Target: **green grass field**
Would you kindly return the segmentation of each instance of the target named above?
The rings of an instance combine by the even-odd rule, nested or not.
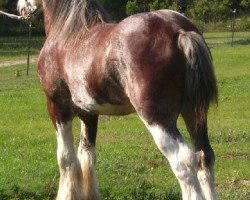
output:
[[[17,66],[13,67],[0,68],[0,184],[0,200],[32,200],[50,200],[55,198],[59,175],[56,158],[56,141],[55,132],[46,110],[46,101],[36,75],[36,67],[32,66],[29,77],[25,75],[26,66]],[[209,115],[209,128],[211,142],[217,156],[216,167],[216,177],[217,189],[220,199],[227,200],[245,200],[250,198],[250,141],[249,137],[250,123],[250,33],[236,33],[236,39],[233,47],[230,46],[230,33],[210,33],[205,35],[213,54],[219,89],[219,106],[211,107]],[[124,117],[101,117],[99,125],[97,144],[97,169],[103,200],[180,200],[180,190],[177,182],[167,162],[157,149],[149,133],[135,114]],[[188,136],[182,120],[179,119],[179,128],[189,142]],[[9,60],[11,56],[2,53],[5,49],[0,49],[0,61]],[[80,128],[78,119],[75,119],[75,137],[78,138]],[[21,57],[25,55],[17,53]],[[34,48],[37,52],[39,47]]]

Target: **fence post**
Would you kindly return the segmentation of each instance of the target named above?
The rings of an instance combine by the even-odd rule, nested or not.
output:
[[[28,76],[29,75],[30,61],[30,45],[31,41],[30,43],[31,36],[31,32],[32,24],[30,20],[29,25],[29,30],[28,43],[27,58],[27,64],[26,75]]]
[[[234,39],[235,29],[235,22],[236,18],[235,20],[236,16],[236,9],[235,9],[231,12],[233,12],[233,16],[231,26],[232,31],[232,35],[231,46],[233,46]]]

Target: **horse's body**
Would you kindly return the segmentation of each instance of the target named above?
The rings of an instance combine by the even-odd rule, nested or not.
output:
[[[55,0],[53,1],[43,0],[47,38],[39,57],[38,70],[41,83],[47,96],[49,113],[57,131],[58,147],[58,161],[61,176],[58,195],[58,199],[74,199],[95,200],[100,198],[96,181],[94,165],[94,152],[98,115],[123,115],[136,112],[143,121],[151,133],[159,149],[169,161],[172,168],[181,185],[183,199],[203,199],[212,200],[216,199],[213,177],[213,167],[214,155],[207,136],[207,113],[210,101],[217,98],[217,89],[209,51],[201,35],[192,23],[185,17],[173,11],[164,10],[134,15],[117,24],[106,23],[103,11],[99,4],[92,0],[64,1]],[[198,156],[187,146],[176,127],[176,121],[180,113],[184,117]],[[81,139],[77,156],[74,150],[72,130],[72,120],[77,115],[82,121]],[[19,0],[18,7],[20,13],[24,15],[29,14],[29,6],[34,8],[40,2],[33,0],[29,1]],[[85,6],[90,15],[84,14],[83,19],[80,13],[69,13],[56,11],[64,8],[68,10],[72,6]],[[58,13],[64,17],[64,23],[62,23]],[[82,25],[77,20],[84,21]]]

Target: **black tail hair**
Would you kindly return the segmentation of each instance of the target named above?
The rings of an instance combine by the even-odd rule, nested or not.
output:
[[[213,65],[212,61],[212,57],[207,45],[201,35],[195,32],[188,32],[180,31],[178,39],[178,46],[185,56],[186,62],[185,89],[184,102],[184,106],[187,106],[192,109],[195,110],[198,115],[202,118],[206,114],[210,104],[212,102],[218,103],[218,92],[215,74]]]

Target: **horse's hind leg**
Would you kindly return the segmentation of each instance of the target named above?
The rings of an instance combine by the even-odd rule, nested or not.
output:
[[[72,119],[70,109],[67,109],[65,105],[64,108],[61,108],[56,104],[50,100],[48,100],[48,109],[52,120],[56,129],[57,137],[57,158],[60,171],[60,176],[59,187],[58,191],[57,200],[83,200],[82,187],[81,189],[82,181],[81,168],[74,149],[74,145],[72,129]]]
[[[176,120],[177,119],[166,118],[165,124],[160,123],[156,120],[150,122],[145,119],[143,119],[146,126],[151,133],[157,146],[162,153],[168,160],[172,169],[180,184],[182,191],[182,200],[205,200],[200,187],[199,182],[197,177],[198,163],[195,152],[192,151],[185,142],[179,132],[172,120]],[[171,122],[172,123],[168,123],[167,121]]]
[[[198,178],[202,189],[205,196],[207,200],[213,200],[217,199],[217,196],[215,191],[214,176],[214,168],[213,170],[215,158],[213,150],[209,142],[208,136],[207,123],[207,112],[201,115],[200,116],[198,111],[195,112],[195,111],[191,109],[187,109],[181,112],[184,119],[191,137],[197,156],[199,164],[198,171]]]
[[[81,129],[80,142],[78,150],[78,158],[80,162],[82,171],[83,181],[83,186],[84,200],[99,200],[100,196],[98,188],[98,184],[95,169],[95,146],[97,129],[98,119],[98,115],[83,115],[85,116],[80,116],[81,120]]]

